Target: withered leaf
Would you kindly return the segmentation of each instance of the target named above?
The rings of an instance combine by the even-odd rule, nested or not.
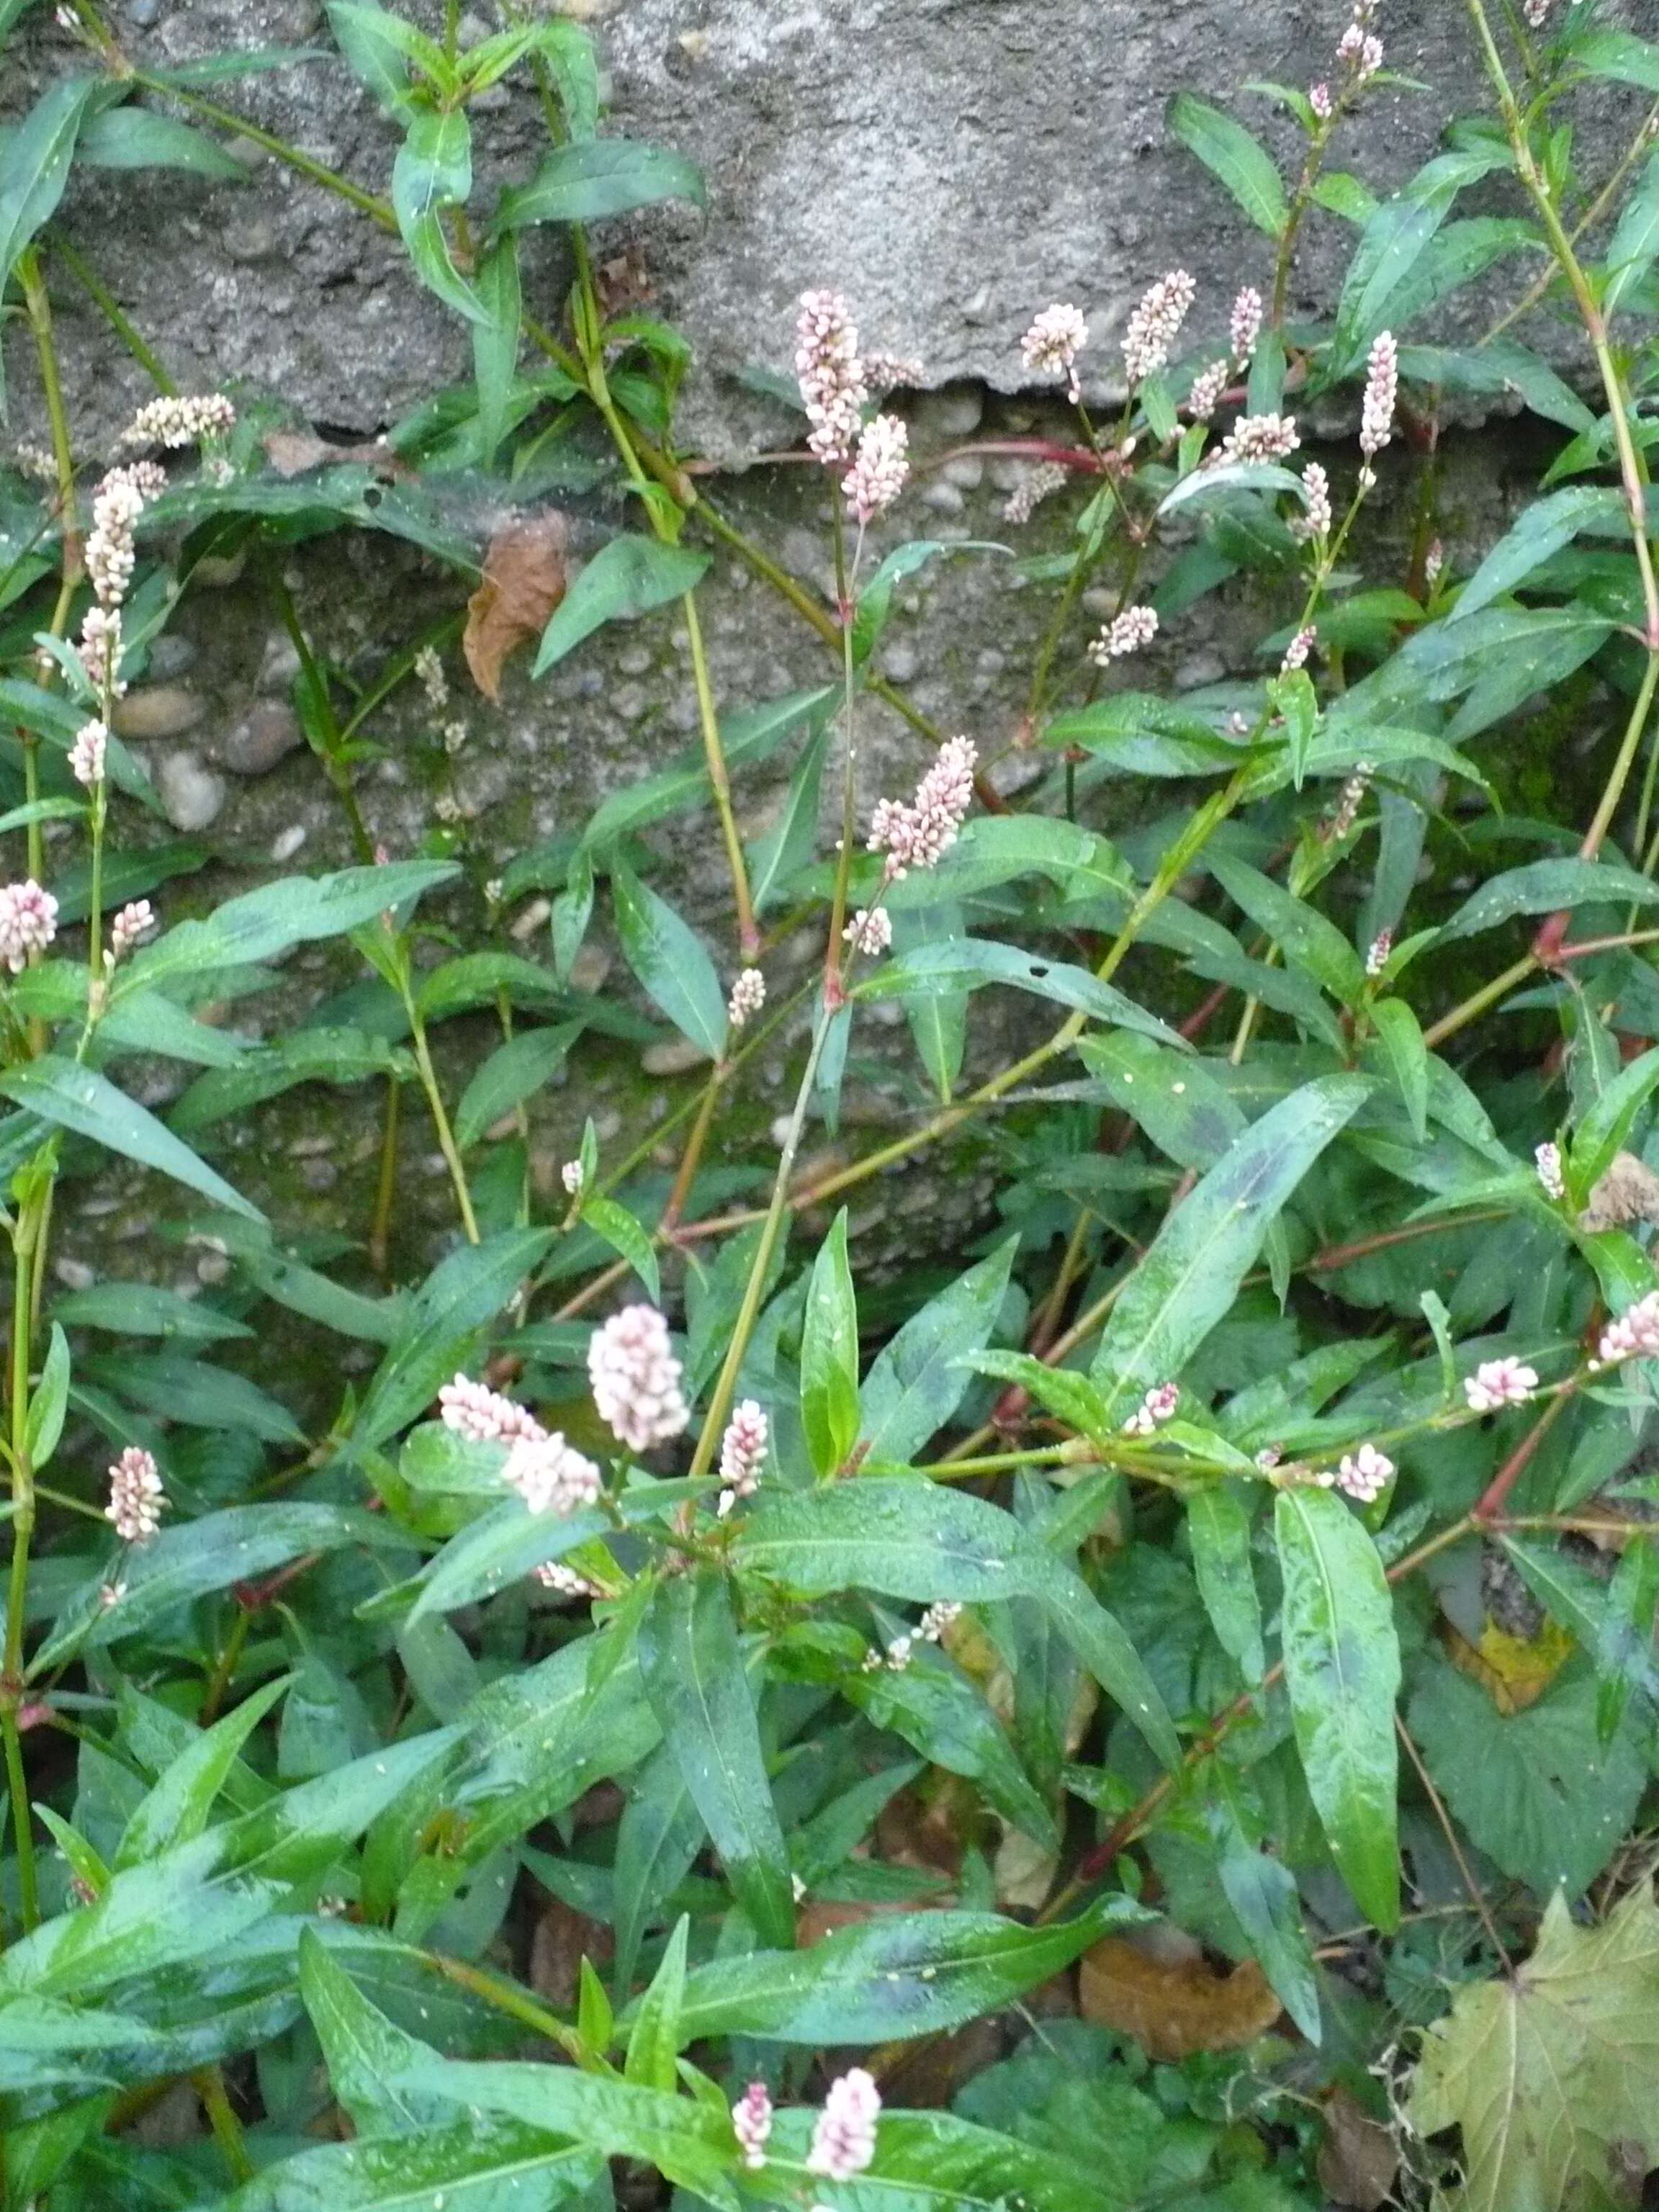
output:
[[[1400,2160],[1389,2130],[1371,2118],[1350,2091],[1338,2084],[1324,2107],[1325,2131],[1317,2158],[1317,2179],[1329,2197],[1339,2206],[1355,2208],[1357,2212],[1379,2212],[1390,2200]]]
[[[320,467],[356,462],[370,464],[387,474],[410,473],[386,441],[380,437],[353,443],[329,441],[307,431],[273,431],[264,436],[263,446],[274,471],[288,479]]]
[[[1153,2059],[1176,2063],[1198,2052],[1242,2049],[1267,2032],[1280,2016],[1281,2004],[1256,1962],[1249,1960],[1221,1976],[1202,1958],[1159,1958],[1120,1938],[1106,1938],[1083,1955],[1079,1981],[1079,2008],[1085,2018],[1134,2038]]]
[[[494,703],[499,703],[501,672],[507,657],[516,648],[538,638],[566,593],[568,530],[565,517],[556,509],[540,515],[505,522],[492,537],[485,558],[482,581],[468,601],[468,617],[463,637],[463,650],[477,689]]]
[[[1586,1232],[1600,1231],[1639,1221],[1659,1221],[1659,1178],[1635,1154],[1620,1152],[1595,1187],[1579,1217],[1579,1227]]]

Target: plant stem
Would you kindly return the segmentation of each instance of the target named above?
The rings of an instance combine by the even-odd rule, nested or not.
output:
[[[397,1076],[389,1079],[374,1208],[368,1241],[369,1259],[377,1276],[384,1281],[387,1276],[390,1226],[397,1186],[401,1085]]]
[[[1526,1436],[1507,1458],[1478,1501],[1469,1517],[1472,1525],[1483,1526],[1499,1514],[1511,1491],[1535,1454],[1550,1428],[1571,1401],[1577,1389],[1577,1382],[1571,1382],[1547,1404]]]
[[[441,1149],[452,1179],[467,1240],[476,1245],[481,1242],[465,1169],[457,1148],[430,1054],[424,1024],[416,1007],[412,990],[405,988],[404,1004],[410,1018],[414,1049],[420,1079],[434,1121]]]
[[[12,1548],[8,1588],[3,1665],[0,1669],[0,1710],[25,1932],[33,1929],[39,1919],[31,1809],[17,1720],[17,1706],[23,1680],[22,1660],[30,1547],[35,1518],[33,1461],[28,1437],[30,1346],[32,1330],[33,1250],[39,1229],[40,1200],[38,1187],[21,1204],[15,1230],[9,1427],[12,1474]]]
[[[426,1962],[438,1973],[553,2042],[573,2061],[582,2063],[586,2056],[578,2033],[515,1985],[466,1962],[441,1954],[426,1953]]]
[[[733,888],[740,951],[744,963],[753,963],[760,950],[760,933],[755,920],[744,853],[733,812],[729,779],[694,591],[687,591],[682,599],[706,757]]]
[[[245,118],[189,89],[157,79],[140,70],[131,72],[130,82],[183,106],[204,120],[210,121],[256,144],[307,179],[341,197],[389,233],[396,234],[398,226],[391,204],[353,184],[349,179]]]
[[[1469,1867],[1443,1803],[1401,1717],[1395,1712],[1395,1723],[1397,1735],[1437,1816],[1467,1892],[1507,1973],[1513,1974],[1515,1966],[1498,1932],[1485,1896]]]
[[[227,2096],[222,2069],[216,2063],[197,2069],[191,2077],[209,2119],[215,2139],[228,2168],[234,2185],[240,2185],[252,2178],[255,2170],[246,2144],[241,2125]]]
[[[52,253],[71,274],[102,313],[123,343],[164,396],[176,395],[178,387],[163,364],[88,264],[66,240],[54,232],[52,240]]]

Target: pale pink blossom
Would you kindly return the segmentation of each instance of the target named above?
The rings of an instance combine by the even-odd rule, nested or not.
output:
[[[842,931],[843,938],[858,951],[868,957],[878,957],[887,951],[891,943],[892,931],[890,918],[884,908],[857,909]]]
[[[1391,442],[1397,401],[1398,356],[1396,343],[1390,331],[1379,332],[1370,349],[1362,409],[1361,449],[1369,460]]]
[[[933,868],[953,843],[972,800],[976,748],[965,736],[948,739],[920,782],[912,802],[878,801],[872,819],[867,848],[888,854],[887,873],[890,878],[902,877],[910,867]]]
[[[586,1359],[596,1409],[617,1438],[633,1450],[642,1451],[682,1433],[690,1417],[681,1391],[682,1364],[672,1354],[666,1322],[655,1308],[641,1304],[626,1307],[606,1321],[591,1337]]]
[[[764,975],[759,969],[751,967],[744,969],[735,981],[729,996],[727,1009],[728,1021],[732,1028],[738,1029],[763,1008],[766,993]]]
[[[1425,580],[1427,588],[1432,592],[1443,569],[1445,560],[1444,548],[1441,538],[1436,538],[1430,544],[1425,554],[1424,568]]]
[[[562,1183],[568,1194],[573,1198],[580,1197],[585,1186],[586,1173],[580,1158],[574,1158],[562,1164],[560,1172]]]
[[[1309,463],[1303,477],[1306,504],[1304,514],[1291,523],[1292,534],[1304,541],[1328,538],[1334,522],[1328,475],[1319,463]]]
[[[537,1580],[544,1587],[562,1596],[592,1599],[602,1595],[598,1586],[574,1570],[556,1560],[540,1563],[534,1571]]]
[[[744,1399],[735,1407],[723,1434],[719,1471],[723,1486],[717,1507],[720,1516],[726,1517],[737,1500],[752,1494],[757,1487],[768,1451],[769,1431],[769,1418],[757,1401]]]
[[[1316,639],[1316,629],[1308,625],[1298,630],[1286,647],[1281,664],[1280,675],[1304,669]]]
[[[1343,786],[1337,806],[1329,821],[1327,834],[1330,841],[1341,841],[1352,830],[1375,771],[1374,763],[1361,761]]]
[[[442,1386],[439,1393],[440,1418],[445,1426],[469,1440],[507,1443],[544,1440],[548,1432],[532,1413],[509,1398],[459,1372],[452,1382]]]
[[[81,635],[76,650],[90,686],[96,691],[116,698],[125,695],[127,686],[118,675],[122,650],[122,630],[119,608],[93,605],[83,617]]]
[[[1294,417],[1274,414],[1241,417],[1206,465],[1273,463],[1285,459],[1299,447],[1300,440]]]
[[[233,403],[222,393],[198,396],[161,396],[142,406],[122,436],[121,444],[132,447],[157,445],[176,450],[228,432],[237,419]]]
[[[1334,105],[1328,84],[1322,81],[1310,85],[1309,90],[1309,100],[1316,118],[1320,123],[1329,122],[1334,112]]]
[[[1136,605],[1122,609],[1101,631],[1087,647],[1090,658],[1103,667],[1113,659],[1132,654],[1150,644],[1158,634],[1159,621],[1156,610],[1149,605]]]
[[[58,900],[30,878],[21,882],[0,886],[0,959],[14,975],[21,972],[33,953],[45,953],[56,937]]]
[[[158,925],[157,918],[149,899],[140,899],[128,903],[117,912],[111,924],[112,963],[118,962],[155,931]]]
[[[949,1628],[959,1617],[963,1609],[961,1602],[955,1601],[937,1601],[927,1607],[917,1626],[915,1635],[918,1640],[933,1644],[939,1643]]]
[[[908,477],[908,432],[905,423],[894,415],[877,415],[860,430],[856,456],[842,484],[849,516],[863,526],[896,501]]]
[[[571,1446],[559,1431],[520,1438],[512,1442],[502,1473],[502,1482],[518,1493],[532,1513],[564,1515],[596,1502],[600,1492],[600,1472],[597,1465]]]
[[[70,746],[68,756],[69,766],[75,779],[84,787],[92,787],[104,781],[108,732],[102,720],[93,719],[83,725]]]
[[[117,606],[124,600],[137,562],[133,532],[144,504],[141,490],[125,472],[116,469],[104,477],[93,494],[92,526],[84,548],[85,566],[98,600],[106,606]]]
[[[1148,289],[1132,313],[1121,344],[1129,384],[1135,385],[1162,369],[1196,296],[1196,283],[1187,270],[1178,268],[1166,273]]]
[[[1230,362],[1224,358],[1217,361],[1198,374],[1190,388],[1184,409],[1193,422],[1207,422],[1211,421],[1230,380],[1231,372]]]
[[[1060,464],[1049,461],[1026,471],[1006,501],[1002,510],[1003,520],[1018,526],[1026,523],[1038,505],[1066,485],[1069,471]]]
[[[742,2097],[732,2107],[732,2125],[747,2167],[757,2171],[765,2165],[765,2147],[773,2128],[774,2107],[764,2083],[757,2080],[751,2082]]]
[[[1363,84],[1382,67],[1384,50],[1379,39],[1364,29],[1361,21],[1355,21],[1345,32],[1337,49],[1338,57],[1350,72],[1357,83]]]
[[[838,2182],[851,2179],[871,2166],[875,2154],[877,2122],[881,2108],[881,2098],[872,2076],[863,2069],[854,2068],[832,2082],[816,2124],[806,2164],[808,2172]]]
[[[1074,365],[1088,338],[1088,325],[1080,310],[1070,303],[1056,303],[1043,310],[1035,318],[1021,340],[1022,358],[1026,369],[1044,375],[1066,375],[1070,395],[1074,400],[1080,396]]]
[[[1345,1493],[1357,1502],[1369,1504],[1379,1496],[1395,1473],[1395,1464],[1370,1442],[1361,1443],[1356,1454],[1343,1455],[1337,1471],[1336,1482]]]
[[[1234,300],[1230,318],[1230,336],[1233,362],[1242,367],[1251,360],[1259,339],[1263,317],[1263,301],[1261,295],[1253,286],[1241,289]]]
[[[899,356],[889,352],[877,351],[864,356],[862,364],[865,382],[871,393],[884,392],[900,386],[917,387],[925,384],[927,373],[924,362],[914,357]]]
[[[1505,1406],[1525,1403],[1538,1386],[1539,1379],[1536,1370],[1512,1357],[1507,1356],[1480,1364],[1474,1374],[1465,1379],[1464,1390],[1470,1410],[1481,1414],[1494,1412]]]
[[[1539,1182],[1548,1198],[1559,1202],[1565,1197],[1565,1188],[1562,1158],[1559,1146],[1552,1141],[1537,1146],[1534,1154],[1535,1168]]]
[[[1173,1383],[1164,1383],[1148,1389],[1140,1405],[1122,1425],[1122,1433],[1142,1437],[1152,1435],[1157,1428],[1173,1418],[1177,1409],[1180,1394],[1178,1386]]]
[[[1602,1366],[1619,1364],[1632,1358],[1650,1358],[1659,1355],[1659,1291],[1650,1292],[1605,1327],[1598,1346],[1595,1365]]]
[[[1524,12],[1526,20],[1530,27],[1539,29],[1545,27],[1554,0],[1525,0]]]
[[[125,1541],[134,1544],[144,1543],[159,1533],[161,1512],[167,1504],[161,1474],[154,1456],[144,1448],[129,1445],[107,1470],[111,1494],[104,1514]]]
[[[1384,929],[1372,940],[1365,957],[1365,973],[1368,978],[1376,979],[1382,974],[1392,951],[1393,934],[1391,931]]]
[[[869,394],[858,350],[858,334],[842,296],[827,290],[813,290],[801,295],[797,325],[796,368],[801,395],[810,426],[807,445],[818,459],[827,465],[845,465],[860,430],[862,410]]]

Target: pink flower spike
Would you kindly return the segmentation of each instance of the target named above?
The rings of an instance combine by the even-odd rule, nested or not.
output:
[[[747,2167],[757,2171],[765,2164],[765,2146],[773,2128],[774,2107],[763,2081],[754,2081],[732,2108],[732,2125]]]
[[[1079,395],[1074,362],[1088,340],[1088,326],[1080,311],[1070,303],[1056,303],[1039,313],[1021,339],[1022,361],[1028,370],[1042,374],[1067,376],[1070,396],[1075,400]]]
[[[1148,605],[1124,607],[1088,646],[1089,657],[1103,667],[1113,659],[1130,655],[1149,645],[1157,635],[1160,623],[1156,610]]]
[[[810,425],[808,445],[817,458],[827,465],[845,465],[859,433],[862,410],[869,395],[858,351],[858,334],[842,295],[819,289],[804,294],[799,301],[795,362],[802,398]]]
[[[864,526],[895,502],[908,478],[908,431],[903,422],[893,415],[878,415],[860,431],[856,459],[841,483],[850,518]]]
[[[769,1427],[768,1417],[757,1401],[745,1399],[734,1408],[722,1437],[719,1474],[725,1488],[719,1505],[722,1517],[731,1509],[728,1501],[751,1495],[757,1486],[768,1450]]]
[[[451,1382],[442,1386],[439,1393],[440,1417],[444,1426],[472,1441],[540,1442],[548,1433],[532,1414],[510,1399],[459,1372]]]
[[[1337,1469],[1336,1482],[1345,1493],[1358,1503],[1368,1504],[1375,1501],[1395,1474],[1395,1463],[1369,1442],[1362,1443],[1355,1455],[1345,1455]]]
[[[656,1309],[641,1304],[624,1308],[597,1329],[590,1340],[587,1362],[593,1397],[600,1415],[621,1443],[639,1452],[679,1435],[689,1424],[690,1413],[680,1390],[682,1366],[672,1353],[666,1322]]]
[[[1122,1425],[1122,1433],[1139,1437],[1151,1437],[1157,1428],[1173,1418],[1177,1409],[1180,1394],[1178,1384],[1166,1383],[1149,1389],[1138,1409]]]
[[[842,933],[846,941],[867,957],[879,957],[890,946],[892,932],[890,918],[884,908],[857,909]]]
[[[1168,272],[1148,289],[1132,313],[1122,343],[1127,375],[1133,386],[1162,369],[1196,296],[1196,283],[1187,270],[1178,268]]]
[[[1538,1387],[1539,1378],[1535,1370],[1510,1356],[1480,1364],[1474,1374],[1465,1379],[1464,1390],[1470,1410],[1481,1414],[1495,1412],[1506,1406],[1525,1403]]]
[[[1659,1356],[1659,1292],[1650,1292],[1607,1326],[1599,1342],[1596,1364],[1611,1366],[1633,1358],[1648,1358]]]
[[[502,1474],[502,1482],[518,1493],[531,1513],[564,1516],[597,1501],[601,1487],[599,1468],[567,1443],[562,1434],[556,1432],[532,1438],[520,1437],[512,1443]]]
[[[1550,1199],[1559,1202],[1566,1196],[1562,1158],[1559,1146],[1551,1141],[1537,1146],[1534,1155],[1536,1171],[1540,1186]]]
[[[1254,288],[1247,287],[1240,290],[1234,301],[1230,318],[1230,337],[1233,360],[1242,368],[1252,359],[1259,337],[1263,318],[1263,303],[1261,294]]]
[[[142,1447],[128,1446],[108,1470],[110,1495],[105,1515],[124,1540],[133,1545],[146,1542],[160,1531],[160,1514],[167,1504],[159,1468],[154,1456]]]
[[[832,2082],[816,2124],[806,2165],[808,2172],[836,2181],[847,2181],[866,2169],[873,2160],[881,2098],[872,2076],[863,2069],[854,2068]]]
[[[1397,398],[1398,377],[1398,355],[1396,343],[1390,331],[1380,332],[1370,349],[1362,412],[1360,447],[1369,460],[1392,441]]]
[[[933,868],[953,843],[972,802],[976,749],[965,736],[947,739],[918,786],[912,802],[881,800],[874,810],[867,849],[887,853],[889,877],[902,877],[909,867]]]
[[[21,974],[33,953],[45,953],[56,937],[58,900],[29,878],[20,883],[0,885],[0,960],[13,975]]]

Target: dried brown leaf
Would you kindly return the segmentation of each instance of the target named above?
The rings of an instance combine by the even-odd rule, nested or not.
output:
[[[264,448],[275,471],[287,479],[320,467],[355,462],[368,463],[390,475],[410,472],[382,437],[353,443],[332,442],[309,432],[272,431],[263,439]]]
[[[1317,2159],[1317,2179],[1334,2203],[1355,2209],[1355,2212],[1377,2212],[1389,2202],[1399,2163],[1398,2154],[1389,2130],[1371,2118],[1352,2093],[1340,2085],[1334,2089],[1324,2107],[1325,2132]]]
[[[537,517],[508,520],[492,537],[485,558],[482,581],[468,602],[468,617],[463,637],[463,650],[477,689],[493,702],[499,703],[501,672],[510,653],[537,638],[563,598],[567,585],[568,524],[562,514],[551,510]]]
[[[1659,1178],[1636,1155],[1619,1153],[1592,1193],[1579,1217],[1579,1227],[1587,1232],[1600,1231],[1639,1221],[1659,1221]]]
[[[1204,1959],[1160,1959],[1119,1938],[1106,1938],[1083,1956],[1079,1983],[1080,2011],[1085,2018],[1133,2037],[1155,2060],[1177,2062],[1198,2052],[1242,2049],[1267,2031],[1280,2015],[1281,2004],[1256,1962],[1248,1960],[1224,1976],[1217,1973]]]

